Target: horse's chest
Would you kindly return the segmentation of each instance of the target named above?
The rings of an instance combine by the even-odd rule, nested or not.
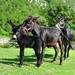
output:
[[[25,37],[20,39],[22,44],[23,44],[28,47],[28,46],[32,46],[34,42],[33,38],[29,37]]]

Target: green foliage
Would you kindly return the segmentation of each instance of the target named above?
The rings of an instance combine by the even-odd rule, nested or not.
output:
[[[8,36],[8,32],[7,32],[4,30],[2,30],[4,29],[0,27],[0,35],[4,35]]]
[[[12,44],[7,43],[3,45],[0,45],[1,48],[8,48],[12,47]]]
[[[53,2],[52,0],[49,6],[48,13],[49,17],[48,15],[49,25],[50,26],[52,26],[56,24],[59,20],[58,18],[62,16],[67,17],[72,19],[72,22],[75,18],[75,13],[73,9],[69,6],[68,5],[68,4],[63,2],[62,0],[60,2],[59,0],[57,1],[54,0]],[[71,28],[72,27],[73,28],[73,22],[69,23],[72,24]]]
[[[29,15],[38,16],[40,17],[41,24],[47,26],[51,26],[55,25],[58,21],[58,17],[62,15],[72,18],[73,18],[72,22],[69,24],[71,24],[71,28],[75,29],[75,25],[74,27],[75,21],[74,22],[75,16],[75,12],[72,7],[73,2],[75,2],[71,0],[71,1],[65,2],[63,2],[68,0],[40,0],[39,4],[38,2],[37,4],[37,0],[32,0],[32,2],[29,1],[31,0],[0,0],[0,35],[6,35],[8,36],[10,32],[11,34],[11,27],[8,23],[8,19],[9,21],[10,19],[18,25],[22,23]],[[45,3],[43,1],[45,1],[47,5],[46,4],[46,8],[45,6],[40,6],[42,1],[43,4]],[[71,3],[72,1],[72,4]]]
[[[6,32],[1,32],[0,34],[6,34],[7,31],[9,35],[10,31],[11,33],[11,28],[7,21],[10,20],[10,19],[18,25],[22,23],[29,15],[37,16],[41,16],[43,9],[39,6],[37,5],[39,4],[35,4],[35,2],[30,3],[28,0],[0,0],[0,26],[2,29],[3,30]]]

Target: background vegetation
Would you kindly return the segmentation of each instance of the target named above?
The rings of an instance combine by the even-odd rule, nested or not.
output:
[[[55,25],[58,21],[58,17],[61,16],[66,16],[73,19],[72,20],[71,22],[70,20],[70,24],[69,22],[71,28],[74,29],[75,29],[75,24],[74,26],[75,22],[74,23],[75,16],[74,3],[75,1],[73,0],[0,0],[0,35],[6,35],[8,36],[11,31],[11,27],[8,23],[8,19],[9,21],[10,19],[18,25],[22,23],[29,15],[38,16],[40,16],[40,21],[41,19],[42,23],[45,23],[42,25],[51,26]]]

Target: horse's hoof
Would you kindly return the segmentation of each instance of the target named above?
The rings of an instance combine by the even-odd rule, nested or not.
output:
[[[19,64],[19,67],[23,67],[23,64]]]
[[[52,60],[50,62],[52,63],[56,60]]]
[[[40,67],[41,64],[36,64],[37,67]]]
[[[69,56],[70,55],[67,55],[67,59]]]
[[[36,65],[38,67],[40,67],[43,62],[40,60],[39,60]]]
[[[61,65],[62,65],[62,63],[58,64]]]
[[[52,63],[55,61],[52,61],[54,60],[50,61]]]
[[[19,67],[22,67],[21,63],[20,65],[19,63]]]

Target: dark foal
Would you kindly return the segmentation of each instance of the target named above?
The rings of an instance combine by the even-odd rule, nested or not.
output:
[[[69,57],[69,50],[74,48],[71,47],[73,46],[70,46],[66,41],[64,45],[65,49],[64,56],[65,59]],[[73,34],[71,33],[70,29],[66,28],[66,32],[65,33],[64,29],[61,29],[64,34],[66,33],[66,35],[70,42],[71,42],[73,38]]]
[[[70,42],[71,42],[72,38],[73,40],[73,35],[70,30],[71,29],[69,29],[65,27],[66,25],[66,21],[68,21],[68,19],[63,17],[61,17],[59,21],[56,25],[57,28],[60,29]],[[69,58],[69,52],[70,48],[72,48],[71,44],[68,44],[65,40],[64,45],[64,58],[65,60],[68,56]]]
[[[67,32],[67,36],[70,41],[74,40],[73,39],[73,34],[70,29],[67,28],[66,30]],[[69,57],[69,53],[70,47],[68,43],[68,46],[67,57]],[[73,47],[72,48],[73,50]]]
[[[45,50],[46,45],[47,46],[51,47],[55,47],[57,49],[56,46],[57,42],[60,48],[61,55],[60,56],[60,64],[62,64],[62,60],[64,49],[63,51],[62,45],[63,47],[63,43],[62,40],[64,36],[65,40],[67,40],[68,42],[69,44],[69,42],[67,38],[65,37],[61,31],[62,30],[57,29],[59,28],[54,27],[50,28],[47,28],[43,27],[45,28],[40,27],[38,23],[37,22],[37,17],[31,17],[33,16],[29,17],[28,18],[26,21],[25,26],[24,24],[24,29],[27,29],[25,30],[30,31],[31,29],[31,31],[34,36],[38,36],[42,41],[42,56],[43,58],[43,54]],[[57,55],[57,52],[53,60],[54,62]],[[56,51],[57,51],[58,50],[56,50]]]
[[[33,48],[35,52],[35,54],[37,58],[37,67],[39,67],[42,63],[42,61],[40,60],[42,60],[40,51],[41,41],[41,40],[34,36],[31,36],[27,35],[26,31],[21,27],[21,28],[17,26],[13,23],[10,25],[12,25],[12,29],[13,35],[16,35],[17,42],[20,48],[20,65],[19,63],[20,66],[23,65],[24,59],[24,48]],[[14,28],[14,26],[15,26],[15,27]],[[35,38],[36,38],[36,39],[35,40]]]

